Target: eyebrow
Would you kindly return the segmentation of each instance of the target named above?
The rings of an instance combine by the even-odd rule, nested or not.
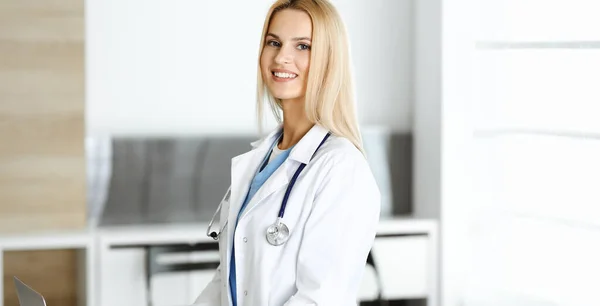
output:
[[[296,37],[291,39],[294,41],[300,41],[305,40],[310,42],[312,40],[308,37]],[[279,36],[276,35],[272,33],[269,33],[265,36],[271,36],[275,38],[276,39],[280,40]]]

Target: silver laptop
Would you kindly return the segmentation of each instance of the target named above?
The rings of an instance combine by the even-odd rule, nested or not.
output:
[[[42,295],[35,291],[16,277],[14,277],[14,281],[15,285],[20,306],[46,306],[46,302]]]

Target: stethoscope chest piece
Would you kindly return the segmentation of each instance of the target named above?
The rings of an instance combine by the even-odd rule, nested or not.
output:
[[[266,231],[266,239],[268,243],[274,246],[281,246],[288,241],[290,234],[289,228],[282,222],[290,193],[298,177],[307,164],[302,163],[295,172],[288,185],[284,195],[276,222],[268,227]],[[218,240],[221,234],[227,225],[228,221],[226,220],[218,232],[210,231],[217,215],[222,208],[224,202],[229,199],[231,192],[231,185],[225,196],[219,205],[210,222],[207,229],[207,235],[215,240]],[[328,132],[314,152],[312,158],[331,134]],[[263,166],[267,159],[267,157],[263,162]]]
[[[281,223],[281,218],[278,218],[276,222],[268,227],[266,233],[266,238],[269,244],[275,246],[279,246],[284,244],[288,240],[290,235],[289,229],[282,221]]]

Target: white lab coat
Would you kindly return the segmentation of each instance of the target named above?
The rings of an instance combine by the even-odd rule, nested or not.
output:
[[[247,205],[240,219],[234,236],[235,221],[254,174],[277,136],[278,128],[263,139],[252,144],[254,149],[232,159],[231,190],[229,201],[224,203],[220,216],[221,224],[228,218],[228,224],[220,237],[219,246],[221,263],[212,280],[195,301],[194,305],[211,306],[231,305],[229,282],[229,267],[233,238],[235,242],[238,306],[322,305],[326,306],[355,305],[368,253],[374,240],[380,212],[380,193],[366,159],[346,138],[332,136],[324,143],[311,161],[311,156],[328,131],[316,124],[293,148],[288,158],[272,175],[257,192]],[[272,246],[266,241],[265,234],[267,227],[275,222],[287,186],[293,174],[301,163],[307,164],[292,189],[283,220],[290,230],[289,240],[283,246]]]

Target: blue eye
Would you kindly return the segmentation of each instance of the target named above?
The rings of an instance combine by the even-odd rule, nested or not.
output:
[[[267,42],[267,45],[275,47],[279,47],[281,46],[280,43],[274,40],[271,40]]]
[[[309,50],[312,48],[309,45],[305,44],[300,44],[299,46],[298,44],[298,49],[303,50]]]

